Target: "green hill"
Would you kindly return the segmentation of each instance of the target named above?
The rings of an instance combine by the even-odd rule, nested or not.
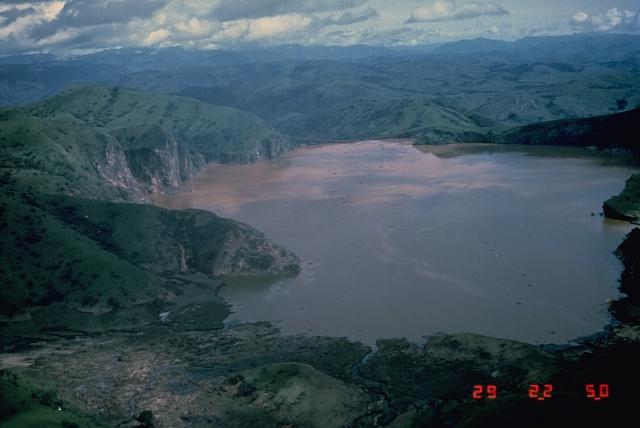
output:
[[[190,151],[203,157],[205,161],[246,162],[278,155],[287,149],[286,138],[277,133],[265,122],[254,115],[233,108],[216,106],[185,97],[164,95],[128,89],[97,87],[78,87],[43,101],[27,109],[33,116],[45,119],[61,119],[91,127],[101,128],[117,134],[121,143],[126,147],[146,147],[153,144],[139,131],[152,127],[160,127],[165,130],[181,145],[185,145]]]
[[[3,267],[0,271],[0,282],[5,285],[0,289],[1,313],[3,317],[16,317],[27,309],[30,319],[47,316],[47,325],[76,325],[88,322],[82,314],[108,314],[139,305],[169,303],[190,280],[176,278],[198,274],[210,276],[228,275],[291,274],[297,271],[297,259],[282,248],[268,241],[261,233],[250,227],[205,211],[190,210],[172,211],[141,204],[127,204],[60,196],[37,195],[5,183],[0,199],[0,228],[4,237],[0,246]],[[209,280],[211,293],[214,297],[215,283]],[[134,318],[148,320],[148,316],[137,314]]]
[[[434,103],[428,100],[412,99],[363,98],[342,103],[310,113],[306,116],[291,114],[280,119],[276,126],[284,131],[293,135],[306,135],[311,138],[341,140],[376,138],[417,138],[417,144],[456,142],[483,141],[482,128],[470,118],[451,109]]]
[[[178,186],[207,162],[246,162],[280,155],[291,147],[291,142],[254,115],[231,108],[213,106],[188,98],[145,93],[140,91],[94,87],[79,87],[25,108],[0,112],[0,168],[12,170],[23,183],[30,184],[44,192],[113,200],[143,200],[148,193]]]
[[[244,161],[277,155],[288,148],[288,141],[255,116],[234,109],[207,105],[195,100],[124,90],[93,87],[77,88],[28,107],[0,112],[0,250],[3,262],[0,271],[0,327],[6,340],[14,334],[34,334],[41,329],[96,331],[134,327],[158,321],[158,312],[178,312],[198,303],[200,309],[191,311],[186,323],[192,323],[201,309],[209,314],[200,323],[218,328],[229,311],[215,293],[219,276],[276,275],[296,274],[299,259],[249,226],[199,210],[174,211],[125,201],[144,202],[150,194],[176,187],[208,161]]]

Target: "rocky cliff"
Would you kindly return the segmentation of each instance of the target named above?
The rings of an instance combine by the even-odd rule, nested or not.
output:
[[[278,133],[256,116],[232,108],[213,106],[191,99],[116,88],[90,87],[78,87],[28,107],[0,112],[0,138],[4,138],[6,150],[1,151],[7,168],[33,166],[27,172],[40,189],[48,187],[50,191],[86,197],[113,200],[144,201],[149,194],[178,187],[208,162],[250,162],[278,157],[290,149],[294,144],[289,138]]]
[[[640,219],[640,174],[633,174],[627,181],[624,190],[618,195],[612,197],[603,203],[603,207],[604,215],[610,218],[634,222],[638,222]]]

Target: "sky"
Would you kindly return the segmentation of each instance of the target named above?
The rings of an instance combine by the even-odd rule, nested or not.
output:
[[[41,52],[63,54],[89,52],[106,48],[179,46],[202,49],[231,48],[246,45],[269,45],[291,43],[333,45],[364,44],[386,46],[410,46],[482,37],[509,40],[530,36],[569,34],[579,32],[605,32],[640,33],[640,0],[319,0],[50,0],[44,1],[0,0],[0,55]]]

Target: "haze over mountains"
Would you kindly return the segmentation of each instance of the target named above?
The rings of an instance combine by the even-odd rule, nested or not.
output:
[[[0,58],[0,104],[11,105],[33,102],[75,85],[94,84],[135,88],[192,97],[213,105],[232,107],[255,114],[282,133],[306,139],[350,139],[384,137],[424,137],[433,142],[448,142],[453,135],[472,142],[490,126],[514,126],[542,121],[599,115],[627,110],[640,105],[640,36],[633,35],[592,33],[558,37],[533,37],[511,42],[482,39],[455,42],[435,47],[389,48],[364,46],[334,47],[287,45],[268,48],[244,48],[214,51],[187,50],[182,48],[106,50],[89,55],[56,59],[49,56],[27,55]]]

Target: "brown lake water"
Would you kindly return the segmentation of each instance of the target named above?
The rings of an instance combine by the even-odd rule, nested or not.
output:
[[[169,208],[201,208],[254,225],[303,259],[302,273],[296,278],[230,281],[220,294],[231,302],[234,312],[228,321],[276,320],[284,334],[340,335],[372,344],[377,338],[405,337],[416,342],[436,333],[470,332],[536,343],[561,343],[598,332],[608,323],[607,301],[616,298],[621,265],[612,253],[630,229],[628,224],[601,218],[602,201],[620,192],[634,168],[618,158],[602,156],[586,150],[470,145],[416,147],[404,142],[368,141],[299,148],[281,159],[249,165],[210,165],[180,193],[159,197],[156,203]]]

